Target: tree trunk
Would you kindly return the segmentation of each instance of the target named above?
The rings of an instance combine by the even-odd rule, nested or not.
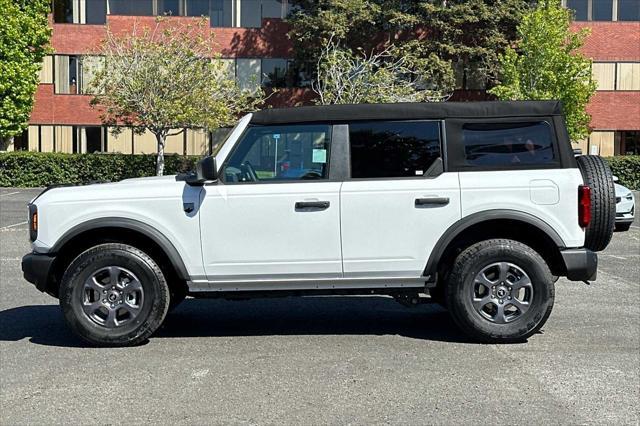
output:
[[[166,136],[160,133],[156,134],[158,152],[157,157],[156,172],[157,176],[163,176],[164,172],[164,152],[165,142]]]

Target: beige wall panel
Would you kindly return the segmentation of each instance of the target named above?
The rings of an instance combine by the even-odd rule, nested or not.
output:
[[[182,131],[180,134],[173,136],[168,136],[165,143],[165,153],[172,154],[178,154],[182,155],[184,150],[184,145],[183,141],[184,135]],[[173,129],[168,133],[175,133],[179,131],[179,129]]]
[[[28,150],[31,151],[38,151],[39,149],[39,126],[29,126],[28,131]]]
[[[615,63],[592,63],[592,70],[593,78],[597,84],[597,90],[614,90],[615,86]]]
[[[55,93],[59,94],[62,93],[69,93],[70,88],[69,85],[69,56],[63,55],[55,55]]]
[[[187,129],[187,155],[206,155],[208,151],[208,143],[209,141],[208,134],[206,131],[194,129]]]
[[[117,153],[130,154],[132,149],[131,140],[132,142],[132,131],[130,128],[126,128],[120,133],[116,136],[112,135],[111,130],[113,128],[108,128],[107,141],[107,151],[113,153]]]
[[[157,153],[157,144],[156,139],[154,134],[147,130],[143,135],[134,134],[134,154],[152,154]]]
[[[54,130],[54,126],[48,126],[42,125],[44,126],[40,126],[41,144],[41,152],[53,152],[53,144]]]
[[[581,149],[583,155],[584,154],[588,154],[588,138],[585,138],[572,143],[572,149]]]
[[[640,90],[640,63],[618,63],[617,74],[618,85],[617,86],[617,90]]]
[[[73,126],[55,126],[55,148],[56,152],[69,153],[73,153]]]
[[[53,56],[48,55],[43,58],[42,68],[39,73],[39,82],[42,84],[53,84]]]
[[[598,146],[598,152],[595,154],[598,154],[605,157],[614,155],[614,132],[606,131],[593,131],[590,136],[590,141],[589,145],[591,150],[594,146]],[[584,154],[591,154],[595,152],[591,151]]]

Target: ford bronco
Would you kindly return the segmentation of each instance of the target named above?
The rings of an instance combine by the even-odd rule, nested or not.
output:
[[[193,174],[130,179],[119,182],[46,189],[28,205],[32,251],[21,260],[25,278],[42,291],[58,298],[69,328],[91,344],[106,346],[136,345],[154,334],[170,310],[187,297],[243,298],[302,295],[363,294],[389,295],[410,307],[427,300],[445,305],[457,325],[475,339],[488,342],[522,341],[538,331],[549,317],[554,303],[554,285],[560,275],[576,282],[596,279],[597,252],[605,248],[612,237],[615,217],[615,198],[611,171],[599,156],[573,156],[559,101],[522,102],[418,103],[318,106],[264,110],[241,117],[215,156],[202,158]]]

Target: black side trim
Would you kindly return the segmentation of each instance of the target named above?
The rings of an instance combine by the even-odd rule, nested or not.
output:
[[[434,247],[426,265],[423,275],[428,276],[430,282],[435,281],[438,263],[449,245],[458,235],[468,228],[482,222],[501,219],[520,221],[534,226],[551,238],[560,249],[564,248],[564,243],[556,231],[548,224],[539,218],[527,213],[514,210],[499,209],[485,211],[473,214],[463,218],[452,225],[445,231]]]
[[[49,254],[57,254],[63,246],[73,238],[82,233],[92,230],[103,228],[122,228],[134,231],[144,235],[154,241],[163,250],[170,260],[174,268],[178,274],[179,278],[186,280],[190,279],[189,275],[182,259],[175,247],[166,236],[156,229],[149,225],[133,219],[112,217],[110,218],[101,218],[88,221],[81,224],[73,228],[63,235],[50,250]]]
[[[52,265],[56,257],[43,254],[29,253],[22,258],[21,266],[25,280],[35,285],[37,289],[42,292],[46,291],[49,278],[49,275]]]
[[[567,273],[567,278],[572,281],[594,281],[597,277],[597,268],[598,262],[597,253],[585,248],[576,248],[574,249],[561,250],[561,254],[564,261]]]

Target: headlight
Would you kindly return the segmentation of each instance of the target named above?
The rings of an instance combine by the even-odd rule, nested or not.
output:
[[[625,196],[626,199],[630,201],[633,200],[633,196],[631,192],[629,193]]]

